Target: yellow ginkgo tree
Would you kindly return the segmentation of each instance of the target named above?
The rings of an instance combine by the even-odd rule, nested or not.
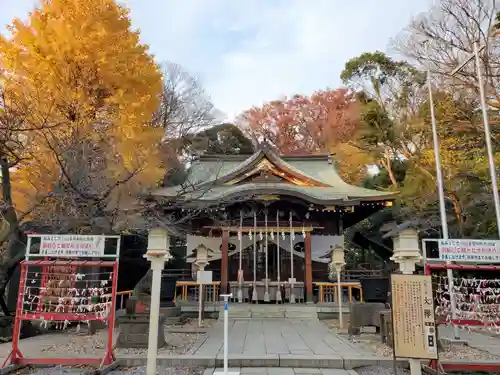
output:
[[[23,160],[12,174],[15,207],[20,212],[28,210],[43,201],[50,192],[53,200],[55,190],[72,191],[73,196],[90,203],[101,202],[101,210],[108,209],[109,201],[116,200],[116,196],[129,196],[141,185],[154,184],[161,176],[162,172],[157,153],[164,130],[151,124],[162,87],[161,73],[146,45],[140,43],[139,33],[132,29],[128,10],[112,0],[43,0],[24,22],[16,18],[9,27],[10,36],[0,37],[0,60],[2,85],[15,103],[21,103],[29,110],[24,120],[34,125],[36,130],[31,131]],[[88,174],[85,178],[75,172],[75,168]]]

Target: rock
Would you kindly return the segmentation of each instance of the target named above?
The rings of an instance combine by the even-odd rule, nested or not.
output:
[[[117,348],[148,348],[149,332],[149,322],[150,324],[149,314],[136,314],[128,317],[128,315],[118,318],[120,329],[116,344]],[[159,325],[157,342],[158,348],[164,347],[165,343],[164,327],[165,317],[163,314],[159,314]]]

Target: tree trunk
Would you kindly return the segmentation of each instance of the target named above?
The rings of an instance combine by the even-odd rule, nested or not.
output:
[[[386,148],[384,152],[384,159],[382,159],[382,163],[384,167],[387,171],[392,185],[397,188],[398,187],[398,183],[395,177],[394,173],[392,169],[392,165],[391,160],[390,153],[388,148]]]
[[[464,237],[464,224],[462,207],[459,200],[457,195],[453,193],[449,193],[449,197],[452,202],[454,213],[457,221],[459,234],[459,237],[462,238]]]
[[[0,308],[5,315],[9,315],[4,299],[7,286],[15,272],[18,265],[24,257],[23,249],[24,245],[20,239],[19,225],[17,215],[14,208],[12,198],[12,189],[10,176],[9,163],[6,155],[0,154],[0,166],[2,186],[2,199],[6,206],[3,214],[5,219],[10,223],[9,234],[7,238],[8,244],[0,266]],[[17,295],[18,289],[16,284],[15,287],[9,288],[9,301],[13,301],[17,300]]]

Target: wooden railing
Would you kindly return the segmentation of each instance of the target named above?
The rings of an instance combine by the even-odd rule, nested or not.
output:
[[[337,301],[338,289],[338,283],[322,282],[317,282],[313,284],[315,284],[318,288],[318,304],[333,303]],[[349,303],[353,303],[354,300],[353,295],[353,289],[359,290],[359,301],[363,303],[363,296],[361,287],[359,282],[341,282],[340,284],[343,292],[346,287],[348,291]]]
[[[199,284],[194,281],[178,281],[176,285],[176,289],[175,302],[178,303],[199,301]],[[220,282],[213,282],[209,284],[204,284],[204,291],[203,296],[205,302],[219,302]]]
[[[134,290],[125,290],[127,291],[123,291],[117,292],[117,304],[115,305],[119,306],[119,309],[122,310],[125,308],[125,301],[132,295],[133,291]]]
[[[180,303],[194,302],[198,301],[199,293],[199,284],[194,281],[178,281],[176,285],[175,302]],[[337,300],[337,283],[323,282],[315,282],[314,285],[318,287],[318,304],[322,304],[335,303]],[[213,282],[210,284],[204,284],[204,301],[214,303],[219,302],[220,282]],[[349,300],[349,303],[354,302],[353,290],[359,290],[359,301],[363,303],[363,296],[361,287],[359,282],[341,282],[341,286],[343,291],[347,288]],[[132,294],[133,290],[129,290],[125,291],[117,292],[117,307],[118,305],[120,310],[125,308],[125,302]]]

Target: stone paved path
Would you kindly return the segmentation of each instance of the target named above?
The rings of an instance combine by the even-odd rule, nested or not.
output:
[[[280,319],[260,320],[253,319],[251,320],[239,320],[229,321],[229,355],[257,356],[283,354],[305,356],[318,355],[348,357],[354,356],[358,357],[368,355],[365,351],[347,340],[333,333],[317,320],[306,321]],[[190,354],[202,356],[215,356],[223,354],[223,322],[218,322],[209,332],[206,340],[198,347],[193,349]]]
[[[332,369],[308,368],[261,368],[257,367],[251,368],[247,368],[228,368],[228,372],[234,371],[238,371],[242,375],[358,375],[355,370]],[[203,375],[213,375],[214,369],[206,369]],[[223,368],[216,368],[215,372],[223,372]]]

